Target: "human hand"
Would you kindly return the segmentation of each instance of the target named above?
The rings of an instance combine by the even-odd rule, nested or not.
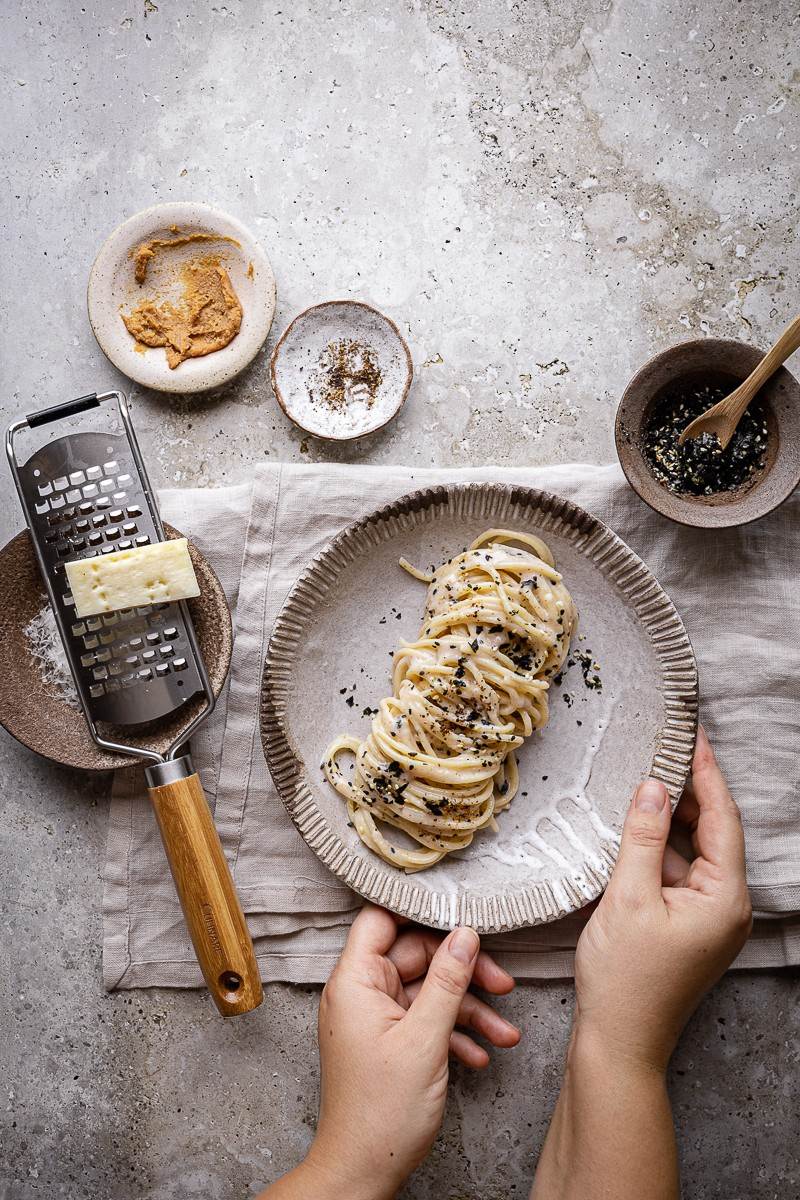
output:
[[[650,779],[638,788],[625,823],[618,860],[610,884],[583,932],[576,951],[576,1037],[630,1061],[664,1070],[683,1026],[701,998],[736,957],[750,933],[752,918],[745,878],[744,838],[739,814],[702,727],[698,733],[691,778],[675,813],[675,821],[688,827],[695,856],[691,863],[666,844],[670,829],[670,809],[665,785]]]
[[[488,1053],[457,1025],[482,1035],[495,1047],[511,1047],[519,1041],[519,1031],[468,990],[471,981],[496,996],[510,992],[515,981],[479,948],[479,938],[471,929],[457,929],[443,939],[431,932],[403,927],[385,910],[368,904],[354,922],[343,954],[322,995],[318,1020],[323,1095],[317,1133],[305,1165],[313,1181],[315,1197],[347,1195],[348,1200],[390,1198],[429,1151],[441,1124],[446,1100],[449,1052],[470,1067],[483,1068],[489,1061]]]

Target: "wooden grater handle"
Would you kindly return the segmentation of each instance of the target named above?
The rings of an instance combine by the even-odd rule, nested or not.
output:
[[[200,781],[188,756],[148,768],[146,772],[149,792],[186,922],[200,967],[217,1008],[225,1016],[239,1015],[257,1008],[262,1002],[263,992],[252,943],[233,882]]]

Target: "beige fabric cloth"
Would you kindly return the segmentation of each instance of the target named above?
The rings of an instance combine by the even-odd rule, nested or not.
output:
[[[766,967],[800,963],[800,828],[796,726],[800,688],[800,596],[795,565],[800,559],[800,497],[794,496],[775,514],[749,527],[711,533],[682,529],[653,513],[633,494],[616,466],[567,465],[530,469],[439,470],[318,464],[264,466],[252,485],[214,490],[166,491],[161,498],[163,516],[194,539],[219,574],[234,613],[236,636],[229,684],[211,720],[193,741],[193,750],[248,919],[264,980],[311,982],[327,979],[359,901],[308,850],[289,820],[271,782],[261,750],[258,717],[260,675],[268,636],[283,600],[306,563],[341,527],[401,494],[436,483],[483,478],[540,487],[568,497],[602,518],[645,559],[674,601],[692,638],[700,669],[702,716],[745,817],[749,884],[760,920],[737,966]],[[104,880],[104,974],[107,987],[199,986],[201,982],[139,770],[119,771],[113,789]],[[503,962],[520,978],[569,977],[581,919],[575,918],[490,939]]]

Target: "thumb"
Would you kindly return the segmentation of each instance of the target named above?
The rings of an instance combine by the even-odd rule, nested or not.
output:
[[[619,894],[623,892],[627,897],[636,902],[661,896],[662,864],[671,822],[671,810],[666,787],[662,782],[649,778],[639,785],[633,799],[624,824],[618,858],[609,887]]]
[[[470,984],[477,959],[480,945],[478,935],[469,927],[454,929],[440,945],[433,957],[419,992],[412,1004],[408,1014],[414,1021],[418,1021],[433,1039],[441,1039],[446,1051],[450,1035],[453,1031],[464,996]]]

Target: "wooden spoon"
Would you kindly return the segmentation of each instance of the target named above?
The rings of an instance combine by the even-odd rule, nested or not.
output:
[[[680,434],[678,444],[683,445],[687,439],[696,437],[704,433],[716,434],[723,450],[727,447],[748,405],[763,385],[800,346],[800,316],[797,316],[786,328],[772,347],[764,356],[752,373],[731,393],[692,421]]]

